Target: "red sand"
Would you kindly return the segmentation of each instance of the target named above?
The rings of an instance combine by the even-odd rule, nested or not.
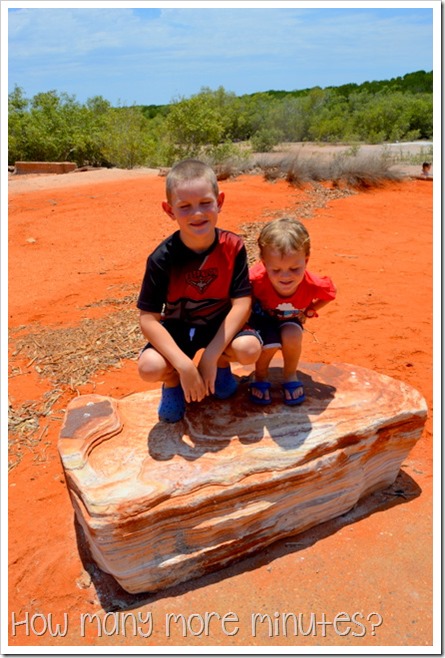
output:
[[[351,513],[273,546],[221,571],[155,595],[130,596],[92,565],[76,532],[72,509],[56,447],[61,421],[48,419],[43,438],[9,474],[9,642],[11,646],[119,646],[160,647],[189,646],[430,646],[432,641],[432,184],[409,179],[388,187],[333,200],[303,220],[311,232],[313,253],[310,266],[314,272],[331,275],[338,288],[338,298],[311,325],[303,347],[303,361],[352,362],[410,383],[425,396],[430,411],[424,434],[403,465],[400,476],[391,490],[370,496]],[[105,299],[123,297],[140,284],[148,252],[176,227],[160,209],[165,180],[152,174],[94,179],[86,174],[40,177],[37,189],[14,181],[10,186],[9,245],[9,328],[22,327],[21,336],[37,329],[77,325],[81,319],[101,316],[114,309],[85,305]],[[275,212],[290,213],[306,194],[282,182],[266,183],[259,177],[244,177],[220,183],[227,196],[219,226],[233,230],[248,222],[265,221]],[[131,360],[96,376],[93,382],[74,391],[67,388],[52,410],[59,419],[72,396],[89,392],[120,397],[145,389]],[[9,399],[15,409],[28,400],[38,400],[54,386],[37,374],[32,363],[18,355],[9,359],[11,368],[21,366],[22,374],[9,378]],[[200,618],[194,616],[184,637],[181,625],[173,623],[168,638],[165,614],[202,615],[207,612],[232,613],[237,621],[223,625],[214,615],[207,634],[200,629]],[[280,622],[284,613],[300,614],[302,626],[297,637],[289,626],[287,637]],[[255,636],[251,626],[252,613],[268,614],[276,624],[258,623]],[[138,624],[135,637],[132,626],[116,627],[125,612]],[[98,621],[81,623],[87,613],[96,613],[107,623],[99,629]],[[64,637],[50,635],[56,623],[68,626]],[[339,612],[353,621],[332,624]],[[18,337],[11,337],[11,356]]]

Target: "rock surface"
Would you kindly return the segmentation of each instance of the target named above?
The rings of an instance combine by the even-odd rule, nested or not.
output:
[[[189,405],[184,420],[173,425],[157,421],[158,391],[134,394],[120,400],[94,395],[79,396],[70,403],[60,435],[59,450],[76,516],[85,532],[93,556],[102,570],[113,575],[124,589],[132,593],[158,590],[215,570],[282,537],[292,535],[349,511],[361,497],[393,483],[408,452],[420,437],[426,418],[426,403],[417,391],[401,382],[369,370],[345,364],[302,364],[300,372],[306,393],[306,403],[295,408],[282,405],[278,368],[272,368],[273,404],[261,408],[247,401],[246,370],[235,371],[241,381],[237,394],[228,401],[210,399]]]

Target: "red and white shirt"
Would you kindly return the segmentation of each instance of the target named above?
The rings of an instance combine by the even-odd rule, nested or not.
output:
[[[305,269],[304,277],[293,295],[284,298],[276,292],[271,283],[263,263],[259,262],[249,269],[249,276],[253,291],[253,307],[254,313],[262,312],[279,320],[287,320],[297,317],[308,305],[317,300],[332,301],[336,296],[336,289],[330,277],[314,275]]]

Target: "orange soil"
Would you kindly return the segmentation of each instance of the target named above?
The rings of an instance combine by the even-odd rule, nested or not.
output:
[[[303,361],[350,362],[408,382],[425,396],[430,411],[424,434],[406,460],[393,490],[372,495],[345,517],[329,522],[213,574],[155,595],[128,596],[107,576],[94,569],[76,532],[72,509],[56,447],[61,420],[42,422],[42,440],[32,449],[25,449],[22,461],[9,473],[9,643],[13,646],[99,645],[172,647],[176,645],[218,646],[411,646],[432,644],[432,184],[409,179],[385,188],[331,200],[304,220],[312,236],[311,270],[332,276],[338,288],[338,298],[311,325],[304,344]],[[70,186],[57,186],[49,176],[45,189],[14,192],[11,185],[9,201],[9,326],[24,335],[36,329],[75,326],[84,318],[95,318],[114,310],[87,304],[135,292],[142,278],[147,253],[176,227],[160,210],[165,179],[151,175],[90,183],[73,176]],[[265,183],[260,176],[243,177],[220,184],[227,195],[219,226],[233,230],[248,222],[264,221],[276,213],[290,213],[307,194],[282,182]],[[72,396],[89,392],[121,397],[144,389],[133,361],[123,361],[120,367],[95,374],[92,382],[72,392],[68,386],[52,410],[59,419]],[[9,398],[15,409],[28,400],[39,400],[53,385],[37,374],[33,364],[18,355],[9,357],[11,367],[22,367],[9,380]],[[233,635],[227,635],[214,618],[208,634],[188,631],[186,638],[175,623],[168,638],[164,625],[166,613],[198,614],[234,612],[240,622],[225,626]],[[140,634],[113,632],[112,618],[108,617],[108,635],[91,622],[82,633],[81,615],[114,611],[153,616],[153,632],[146,638],[148,625],[140,623]],[[303,614],[306,629],[314,612],[317,625],[314,632],[296,637],[275,625],[273,634],[261,623],[254,637],[250,624],[252,612],[268,613],[275,621],[280,613]],[[333,620],[341,611],[363,623],[342,624],[343,635],[318,622]],[[51,617],[53,623],[68,621],[68,631],[65,637],[52,637],[44,622]],[[11,624],[34,618],[34,626]],[[11,334],[11,356],[18,335]]]

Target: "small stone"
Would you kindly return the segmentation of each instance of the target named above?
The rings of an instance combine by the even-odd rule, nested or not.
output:
[[[83,572],[76,582],[78,587],[82,589],[86,589],[90,587],[92,582],[91,576],[87,571],[83,571]]]

